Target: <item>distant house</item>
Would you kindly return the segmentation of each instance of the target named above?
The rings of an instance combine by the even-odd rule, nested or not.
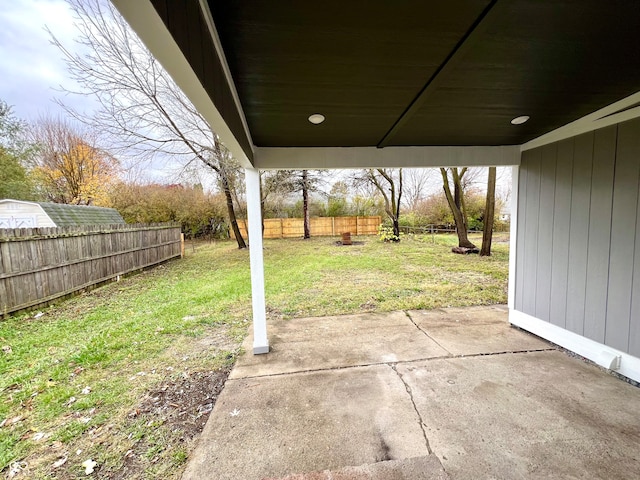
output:
[[[511,214],[510,205],[503,205],[501,209],[500,208],[499,216],[500,220],[504,222],[509,222],[511,218]]]
[[[111,208],[38,202],[22,201],[3,198],[0,202],[0,228],[24,228],[47,227],[60,227],[85,225],[125,224],[124,220],[117,210]]]

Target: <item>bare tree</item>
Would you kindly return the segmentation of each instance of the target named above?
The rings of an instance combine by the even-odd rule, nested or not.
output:
[[[443,181],[443,187],[446,198],[453,215],[460,247],[468,249],[474,249],[478,248],[468,239],[468,227],[467,214],[464,195],[463,181],[464,177],[468,170],[467,167],[461,168],[454,167],[452,168],[440,168]],[[454,190],[452,194],[450,182],[453,184]]]
[[[427,188],[433,176],[434,169],[424,169],[412,168],[404,170],[404,195],[408,206],[410,210],[415,210],[420,201],[424,199]]]
[[[81,87],[80,91],[64,90],[68,93],[93,96],[100,108],[88,115],[68,108],[61,102],[62,106],[78,119],[97,128],[112,146],[118,147],[129,154],[146,158],[169,157],[187,167],[192,162],[200,162],[215,171],[227,200],[228,216],[239,248],[247,247],[236,222],[229,171],[238,167],[205,120],[111,4],[100,0],[68,0],[76,19],[74,24],[79,32],[78,42],[82,53],[77,54],[70,51],[50,32],[53,44],[57,46],[63,54],[71,79]]]
[[[400,229],[399,224],[401,200],[403,193],[403,169],[385,169],[379,168],[364,170],[354,176],[354,180],[356,184],[371,184],[384,199],[385,212],[392,223],[393,236],[392,240],[397,242],[400,241]]]
[[[491,250],[492,236],[495,213],[495,205],[496,167],[489,167],[488,172],[487,191],[483,225],[483,233],[482,244],[480,252],[480,256],[491,256]]]
[[[289,183],[289,172],[282,170],[277,170],[273,171],[260,171],[261,187],[261,209],[263,221],[268,212],[275,213],[279,216],[282,214],[283,204],[286,198],[291,192],[291,187]]]
[[[348,203],[350,188],[348,184],[343,180],[337,180],[332,185],[327,197],[327,205],[326,216],[333,217],[346,216],[350,214],[351,209]]]
[[[475,188],[481,188],[486,181],[485,172],[484,168],[478,167],[465,167],[465,172],[461,178],[461,182],[462,190],[465,192]]]

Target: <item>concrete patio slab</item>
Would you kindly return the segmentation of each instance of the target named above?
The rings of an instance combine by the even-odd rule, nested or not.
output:
[[[508,309],[503,306],[483,306],[477,307],[437,309],[426,311],[407,311],[408,314],[419,328],[425,332],[442,347],[455,356],[536,350],[552,348],[549,343],[533,335],[529,334],[514,327],[508,329]]]
[[[306,318],[291,320],[281,320],[271,323],[269,333],[272,347],[268,355],[245,355],[230,374],[232,379],[323,369],[396,362],[447,356],[449,353],[421,332],[412,322],[405,312],[397,312]],[[251,352],[254,338],[250,334],[244,344],[245,352]]]
[[[314,472],[305,474],[295,474],[277,479],[264,479],[268,480],[413,480],[422,478],[432,480],[446,480],[450,478],[444,470],[438,458],[433,454],[431,455],[404,460],[395,460],[354,467],[348,467],[335,471]]]
[[[446,309],[429,312],[405,312],[277,321],[269,325],[273,353],[253,356],[250,348],[242,355],[216,404],[195,451],[191,455],[183,480],[218,479],[258,480],[385,479],[420,480],[450,478],[454,480],[481,479],[640,479],[640,390],[575,357],[509,325],[503,308]]]
[[[603,372],[599,368],[559,351],[538,352],[436,360],[398,365],[397,369],[411,389],[415,403],[423,421],[432,450],[439,457],[448,473],[456,480],[487,478],[584,479],[640,479],[640,390]]]
[[[394,459],[404,459],[428,455],[426,440],[416,412],[404,384],[393,368],[387,365],[373,366],[235,380],[228,380],[200,439],[198,449],[189,464],[183,478],[188,479],[232,479],[255,480],[267,477],[280,477],[298,472],[329,470],[374,463]]]

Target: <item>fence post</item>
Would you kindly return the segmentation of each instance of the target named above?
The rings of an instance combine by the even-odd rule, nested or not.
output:
[[[184,258],[185,254],[185,238],[184,233],[182,233],[180,234],[181,242],[181,258]]]

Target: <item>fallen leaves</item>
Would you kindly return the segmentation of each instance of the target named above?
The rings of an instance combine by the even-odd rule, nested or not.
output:
[[[68,458],[67,456],[64,456],[52,464],[52,468],[54,468],[55,469],[60,467],[66,463]]]
[[[96,466],[97,466],[97,462],[93,461],[92,459],[88,459],[83,462],[82,465],[85,469],[85,475],[89,475],[93,473]]]
[[[7,427],[8,427],[19,422],[23,420],[25,418],[21,415],[20,415],[10,418],[6,418],[0,422],[0,428]]]
[[[127,415],[130,417],[134,418],[140,415],[141,412],[140,409],[136,409],[132,411]]]
[[[11,479],[12,478],[19,474],[23,471],[27,469],[27,463],[25,462],[13,462],[10,466],[7,474],[7,478]]]
[[[89,475],[93,473],[98,463],[91,459],[86,459],[81,465],[85,470],[85,475]],[[65,455],[52,464],[51,468],[54,469],[60,468],[62,466],[66,463],[68,459],[68,455]],[[77,452],[81,452],[80,450]]]

